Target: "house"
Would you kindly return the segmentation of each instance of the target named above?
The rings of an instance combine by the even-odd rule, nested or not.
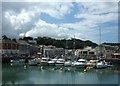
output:
[[[18,47],[19,51],[19,55],[24,55],[22,54],[26,55],[29,55],[30,54],[29,50],[30,46],[31,45],[26,42],[27,41],[22,40],[19,40],[17,41],[19,45],[19,49]]]
[[[96,57],[96,50],[91,47],[86,47],[83,49],[77,49],[75,52],[75,54],[76,56],[81,58],[92,59]]]
[[[102,56],[104,58],[112,58],[112,54],[115,53],[115,52],[117,48],[116,46],[112,46],[103,44],[101,45],[97,47],[96,46],[96,50],[97,56]]]
[[[26,41],[22,40],[18,40],[19,46],[19,54],[22,55],[32,55],[37,54],[38,50],[39,52],[39,47],[36,45],[34,45]]]
[[[65,54],[65,50],[62,48],[58,48],[54,46],[51,45],[47,46],[44,45],[43,48],[43,55],[47,57],[53,58],[57,56],[60,57],[60,56]]]
[[[19,53],[19,44],[16,42],[11,40],[5,39],[7,40],[4,39],[2,40],[0,40],[0,47],[1,45],[0,50],[2,53],[2,54],[7,55],[14,55]]]

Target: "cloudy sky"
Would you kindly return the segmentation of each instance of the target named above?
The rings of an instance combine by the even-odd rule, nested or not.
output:
[[[14,37],[18,38],[24,36],[29,36],[36,37],[41,36],[41,37],[45,36],[55,38],[57,39],[70,38],[75,36],[76,38],[84,40],[90,40],[94,42],[99,43],[99,29],[101,29],[101,38],[102,42],[117,42],[118,40],[118,2],[36,2],[2,2],[2,29],[3,35],[6,35],[10,37]]]

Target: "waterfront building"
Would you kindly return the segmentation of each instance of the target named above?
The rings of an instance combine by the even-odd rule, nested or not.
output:
[[[15,41],[14,41],[7,39],[6,40],[4,39],[2,40],[0,40],[0,47],[1,45],[0,50],[2,53],[2,55],[15,55],[19,53],[19,49],[17,48],[19,48],[19,44]]]
[[[54,57],[55,48],[57,47],[51,45],[47,46],[44,45],[43,48],[43,55],[46,57]]]
[[[89,46],[85,47],[84,49],[76,49],[75,54],[77,57],[89,59],[94,59],[96,56],[96,50],[91,47],[87,47]]]
[[[37,54],[38,50],[39,52],[39,47],[35,44],[31,44],[31,41],[30,43],[26,41],[22,40],[18,40],[19,46],[19,55],[33,55]]]
[[[116,46],[113,46],[102,44],[100,46],[96,47],[96,50],[97,56],[102,56],[102,58],[112,58],[112,54],[115,53],[115,52],[117,48]]]
[[[43,55],[47,57],[53,58],[57,56],[57,57],[61,57],[60,56],[65,54],[65,50],[62,48],[58,48],[54,46],[51,45],[47,46],[44,45],[43,48]]]
[[[37,54],[39,51],[39,46],[35,45],[30,45],[29,47],[29,51],[30,55],[37,55]]]
[[[55,51],[55,55],[59,57],[62,57],[60,56],[65,55],[65,49],[61,48],[56,48]]]
[[[112,52],[112,58],[116,58],[120,59],[120,46],[118,46],[117,45],[116,50],[113,54]]]
[[[19,55],[29,55],[30,54],[29,50],[30,46],[31,45],[26,42],[27,41],[21,40],[16,41],[19,43],[19,49],[18,47],[19,51]]]

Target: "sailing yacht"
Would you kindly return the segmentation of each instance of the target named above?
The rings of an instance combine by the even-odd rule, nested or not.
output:
[[[101,59],[102,59],[101,56],[102,58],[101,53],[101,45],[100,47],[101,43],[101,28],[99,28],[99,32],[100,38],[99,37],[100,45],[99,46],[100,56],[98,63],[97,61],[96,68],[107,68],[109,66],[107,62],[105,60],[99,60]]]
[[[67,61],[64,62],[64,66],[71,66],[72,65],[72,61],[71,60],[68,56],[68,54],[67,47],[68,49],[67,45],[67,41],[66,39],[66,43],[65,56],[65,60]]]

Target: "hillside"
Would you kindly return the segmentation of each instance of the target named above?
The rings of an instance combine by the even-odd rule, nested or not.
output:
[[[39,37],[35,38],[31,37],[22,37],[24,38],[19,38],[19,40],[26,40],[24,41],[32,40],[36,40],[38,46],[39,45],[51,45],[55,46],[59,48],[63,48],[72,49],[75,47],[75,49],[82,49],[87,46],[89,46],[93,47],[93,48],[97,46],[97,44],[92,42],[93,41],[88,40],[84,41],[79,39],[76,39],[72,38],[68,40],[64,39],[58,40],[59,39],[55,39],[48,37]],[[1,37],[4,39],[8,39],[11,40],[16,41],[15,37],[14,39],[9,38],[5,35]],[[74,47],[74,43],[75,41],[75,45]]]

